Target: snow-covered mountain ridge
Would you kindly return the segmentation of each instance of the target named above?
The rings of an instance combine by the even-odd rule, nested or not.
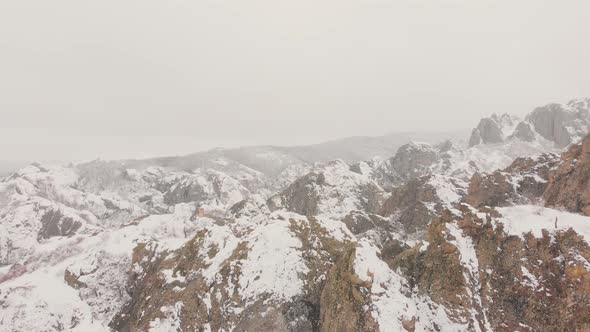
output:
[[[588,100],[577,100],[564,105],[539,107],[522,120],[506,115],[483,119],[473,132],[481,140],[469,148],[445,139],[436,144],[409,142],[383,158],[324,160],[297,157],[291,152],[262,148],[179,158],[137,161],[99,161],[59,167],[33,164],[0,181],[0,331],[337,331],[557,331],[590,329],[590,222],[587,193],[590,139],[578,140],[588,132]]]

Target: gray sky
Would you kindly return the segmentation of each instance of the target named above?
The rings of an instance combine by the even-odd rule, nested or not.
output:
[[[343,136],[383,134],[398,131],[442,131],[473,127],[480,117],[497,111],[524,114],[537,105],[590,95],[590,1],[586,0],[267,0],[94,0],[0,0],[0,149],[3,160],[123,158],[186,153],[214,147],[259,144],[306,144]]]

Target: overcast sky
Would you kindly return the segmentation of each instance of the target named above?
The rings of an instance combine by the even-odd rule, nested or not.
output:
[[[443,131],[474,127],[480,117],[495,112],[509,112],[521,115],[547,102],[563,102],[575,97],[590,96],[590,1],[586,0],[428,0],[94,0],[0,0],[0,160],[74,160],[154,156],[187,153],[219,146],[236,146],[256,144],[305,144],[350,135],[378,135],[399,131]]]

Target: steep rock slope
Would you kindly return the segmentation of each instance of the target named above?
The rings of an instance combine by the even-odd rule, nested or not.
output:
[[[470,147],[482,144],[494,144],[516,139],[524,142],[545,141],[552,142],[557,148],[562,148],[579,141],[583,137],[590,132],[590,99],[574,99],[565,104],[559,104],[555,103],[536,108],[521,121],[516,118],[506,114],[499,116],[495,114],[491,117],[482,119],[478,126],[473,131],[469,143]]]
[[[380,212],[382,216],[387,217],[401,224],[406,232],[411,233],[425,230],[427,225],[435,219],[445,209],[453,208],[453,205],[459,202],[465,194],[465,190],[466,184],[460,180],[440,175],[429,175],[423,177],[414,179],[407,182],[403,185],[394,189],[391,195],[384,203]]]
[[[341,218],[355,209],[377,214],[386,195],[382,188],[367,176],[356,172],[349,165],[342,161],[335,161],[319,168],[299,179],[281,193],[270,198],[268,202],[271,210],[284,209],[304,215],[322,215],[337,218]]]
[[[505,141],[505,139],[513,133],[518,123],[520,122],[518,118],[507,114],[498,115],[494,113],[491,117],[482,119],[477,126],[472,132],[469,142],[470,147],[480,144],[486,144],[501,143]]]
[[[563,207],[570,211],[590,215],[590,136],[586,136],[581,144],[571,146],[567,152],[563,154],[559,165],[555,171],[551,173],[548,186],[543,196],[547,206],[558,207]]]
[[[554,142],[560,147],[564,147],[572,143],[576,143],[590,131],[590,108],[589,99],[577,99],[569,102],[565,105],[559,104],[550,104],[536,109],[527,116],[526,120],[531,123],[536,132],[546,139]]]
[[[410,249],[393,258],[392,267],[400,269],[419,293],[428,295],[436,302],[445,306],[455,321],[465,322],[471,331],[541,331],[587,330],[590,326],[590,287],[590,274],[588,236],[588,218],[531,206],[519,206],[476,213],[465,204],[459,216],[448,213],[429,225],[428,233],[428,246],[424,249]],[[565,223],[556,230],[551,223],[556,215]]]
[[[490,174],[480,173],[474,174],[469,183],[468,194],[465,199],[466,202],[478,208],[488,206],[494,207],[538,202],[542,197],[547,187],[551,170],[559,164],[559,157],[555,154],[543,154],[535,157],[521,158],[516,159],[511,165],[503,170],[498,170]]]

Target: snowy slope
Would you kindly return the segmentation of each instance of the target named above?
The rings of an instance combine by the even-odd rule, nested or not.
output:
[[[548,183],[552,167],[540,165],[544,158],[522,159],[513,166],[514,158],[562,151],[564,140],[575,140],[587,131],[588,100],[577,100],[566,105],[541,107],[523,120],[508,115],[494,116],[482,122],[474,131],[481,143],[465,146],[449,140],[439,144],[402,140],[353,139],[310,147],[285,148],[267,147],[212,151],[185,157],[132,161],[98,161],[66,166],[29,165],[0,181],[0,331],[101,331],[124,330],[153,331],[312,331],[317,330],[446,331],[582,330],[590,327],[590,307],[585,304],[590,277],[590,217],[542,206],[542,192],[530,192],[538,206],[507,198],[506,191],[520,193],[526,177],[535,180],[534,185]],[[503,206],[469,203],[495,201],[472,196],[484,191],[490,193],[496,189]],[[548,133],[542,127],[547,120],[560,119],[558,130]],[[507,183],[494,183],[496,174],[506,179]],[[550,162],[560,162],[554,154]]]

